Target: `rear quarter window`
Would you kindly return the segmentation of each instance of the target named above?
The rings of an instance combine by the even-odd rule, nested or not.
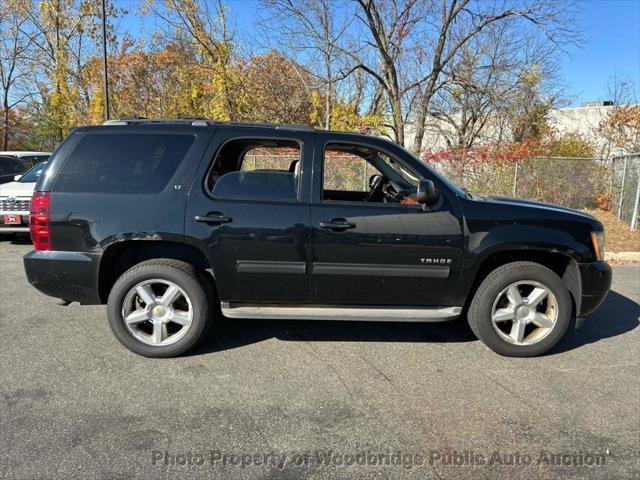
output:
[[[68,192],[124,193],[128,194],[151,193],[162,191],[166,186],[194,142],[196,136],[187,134],[129,133],[118,134],[110,133],[87,133],[80,141],[67,160],[63,164],[54,184],[54,190]]]

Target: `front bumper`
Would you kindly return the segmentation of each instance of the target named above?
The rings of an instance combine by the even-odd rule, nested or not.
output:
[[[581,281],[581,297],[579,309],[577,316],[584,317],[595,311],[605,298],[611,286],[612,278],[612,268],[605,262],[593,262],[591,263],[578,264]]]
[[[82,304],[100,304],[98,284],[98,277],[101,255],[81,252],[47,251],[29,251],[23,259],[26,275],[29,282],[37,289],[46,295],[70,301],[76,301]]]

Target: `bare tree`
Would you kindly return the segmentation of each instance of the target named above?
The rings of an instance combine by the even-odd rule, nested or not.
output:
[[[609,157],[616,154],[632,154],[640,152],[640,107],[638,103],[637,85],[630,79],[614,75],[607,81],[607,99],[612,104],[602,110],[601,118],[594,132],[601,138],[599,156],[604,157]]]
[[[23,89],[18,90],[29,71],[26,67],[29,59],[29,50],[32,45],[33,37],[24,31],[23,27],[27,21],[26,17],[19,14],[13,6],[7,3],[0,8],[0,29],[3,33],[0,43],[0,84],[2,99],[2,150],[9,150],[10,122],[11,111],[26,100],[31,95],[27,90]]]
[[[376,52],[367,62],[364,56],[349,52],[356,64],[350,71],[361,69],[370,75],[377,84],[378,92],[383,93],[386,98],[392,122],[390,126],[395,141],[401,145],[405,145],[405,128],[407,120],[407,106],[404,102],[407,94],[418,85],[408,80],[403,69],[403,59],[411,48],[407,44],[410,39],[415,37],[417,28],[425,17],[424,3],[420,0],[355,0],[359,8],[356,14],[358,19],[363,23],[370,37],[363,42]]]
[[[281,52],[295,57],[299,64],[305,67],[306,73],[312,76],[324,95],[323,127],[327,129],[331,128],[331,120],[339,82],[346,78],[342,71],[345,61],[345,41],[349,30],[355,18],[348,3],[342,0],[261,0],[267,14],[260,22],[270,39],[276,41],[277,45],[270,41],[270,46],[277,46]],[[361,88],[355,88],[355,98],[361,93]]]
[[[435,127],[450,147],[470,148],[478,141],[489,140],[493,141],[520,140],[534,129],[542,127],[529,121],[534,119],[533,109],[537,109],[541,120],[559,98],[564,86],[557,76],[557,62],[554,54],[555,48],[546,42],[539,42],[530,32],[515,29],[507,22],[498,22],[490,26],[463,45],[443,73],[444,83],[432,99],[428,124],[435,118]]]
[[[434,96],[449,80],[446,75],[460,51],[476,37],[494,24],[507,22],[512,29],[527,28],[536,31],[548,41],[560,45],[575,38],[571,20],[572,9],[568,3],[551,0],[532,0],[528,2],[517,0],[485,0],[481,2],[465,0],[353,0],[358,7],[356,15],[365,27],[366,38],[362,40],[374,53],[366,59],[366,55],[350,53],[356,63],[352,70],[361,69],[370,75],[384,94],[392,122],[391,127],[395,141],[405,145],[405,130],[409,121],[414,125],[415,133],[412,148],[418,152],[422,146],[431,102]]]

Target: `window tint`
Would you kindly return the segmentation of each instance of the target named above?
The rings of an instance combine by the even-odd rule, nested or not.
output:
[[[126,134],[90,133],[85,135],[62,166],[55,183],[55,189],[60,191],[77,192],[126,193],[149,193],[158,192],[164,189],[196,138],[192,135],[158,134]]]
[[[206,182],[207,187],[214,197],[221,198],[279,200],[296,200],[300,174],[300,165],[301,151],[300,146],[296,141],[275,139],[239,139],[230,141],[224,144],[217,154]]]
[[[0,175],[20,174],[25,171],[24,164],[19,160],[9,157],[2,157],[0,160]]]

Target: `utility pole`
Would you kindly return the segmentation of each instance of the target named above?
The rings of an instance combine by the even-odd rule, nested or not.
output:
[[[103,77],[104,99],[104,120],[109,121],[109,112],[110,108],[109,95],[108,76],[107,53],[107,41],[106,18],[106,0],[102,0],[101,4],[102,22],[102,42],[103,64]]]

